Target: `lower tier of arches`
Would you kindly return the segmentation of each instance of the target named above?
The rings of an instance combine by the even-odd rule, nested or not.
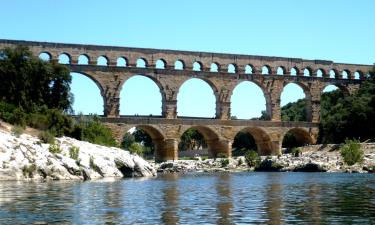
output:
[[[254,138],[257,151],[259,155],[281,155],[283,146],[284,138],[293,135],[298,145],[306,145],[316,143],[319,129],[315,124],[303,124],[306,126],[293,126],[293,124],[275,123],[275,126],[271,126],[268,122],[265,127],[260,124],[248,125],[237,125],[233,126],[220,124],[205,124],[204,120],[195,122],[195,124],[190,121],[184,121],[166,120],[160,121],[147,118],[141,119],[138,118],[137,121],[131,121],[131,119],[127,119],[122,122],[108,118],[103,118],[103,122],[111,129],[113,134],[120,143],[124,134],[134,127],[141,129],[147,133],[151,138],[154,145],[154,156],[156,161],[178,160],[179,146],[181,138],[185,131],[192,128],[198,131],[203,137],[206,143],[209,157],[216,157],[219,155],[224,155],[228,157],[232,157],[232,146],[235,136],[240,132],[244,132],[250,135]]]

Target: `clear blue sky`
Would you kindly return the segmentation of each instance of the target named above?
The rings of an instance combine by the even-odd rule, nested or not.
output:
[[[194,0],[186,1],[164,0],[157,1],[145,0],[130,1],[110,0],[105,1],[73,0],[56,1],[48,0],[1,0],[1,9],[0,38],[42,41],[158,48],[236,53],[258,55],[296,57],[311,59],[326,59],[338,62],[368,64],[375,64],[375,21],[374,16],[375,0],[316,0],[312,1],[282,0],[204,0]],[[148,100],[159,102],[157,87],[146,78],[134,77],[126,83],[121,94],[121,114],[160,114],[160,103],[141,103]],[[195,80],[190,80],[181,89],[179,96],[179,115],[213,116],[212,92],[205,83]],[[241,118],[259,116],[261,110],[265,109],[264,100],[259,96],[257,87],[248,82],[240,85],[232,98],[234,114]],[[87,113],[95,113],[102,114],[102,105],[97,88],[81,75],[74,75],[72,89],[76,100],[73,109]],[[303,94],[296,86],[290,85],[283,93],[282,104],[301,98]]]

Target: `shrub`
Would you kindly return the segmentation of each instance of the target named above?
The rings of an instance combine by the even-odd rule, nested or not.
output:
[[[33,178],[33,174],[36,170],[36,165],[34,164],[30,164],[29,166],[25,166],[22,168],[22,172],[25,177]]]
[[[139,143],[135,142],[131,144],[128,149],[129,151],[130,152],[134,154],[134,153],[140,156],[142,156],[144,152],[144,146]]]
[[[238,166],[239,166],[243,164],[243,162],[242,158],[239,158],[238,162]]]
[[[292,148],[291,154],[295,157],[300,157],[302,155],[302,151],[301,148],[295,147],[296,148]]]
[[[49,151],[50,152],[54,154],[59,153],[63,152],[62,151],[59,145],[57,144],[51,144],[48,149]]]
[[[218,153],[216,156],[216,158],[227,158],[227,155],[223,153]]]
[[[221,163],[221,167],[225,167],[229,165],[229,159],[225,158],[222,158],[220,162]]]
[[[69,153],[70,157],[71,158],[77,161],[79,156],[79,149],[80,151],[79,147],[75,146],[71,146],[69,149]]]
[[[270,159],[267,159],[267,158],[262,161],[261,162],[260,164],[255,167],[255,171],[265,171],[274,172],[279,171],[284,167],[278,163],[275,162]]]
[[[340,153],[345,163],[350,166],[363,161],[364,152],[363,151],[361,148],[359,141],[355,140],[351,140],[347,139],[345,142],[344,146],[340,148]]]
[[[13,126],[11,131],[14,136],[18,137],[23,133],[24,129],[20,126]]]
[[[252,150],[248,151],[245,155],[245,157],[246,163],[247,163],[249,167],[255,167],[260,164],[261,160],[257,152],[256,152]]]
[[[55,138],[53,134],[49,131],[44,131],[39,134],[39,139],[40,139],[45,143],[53,144],[55,142]]]

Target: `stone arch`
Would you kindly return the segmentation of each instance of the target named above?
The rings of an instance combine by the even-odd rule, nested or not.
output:
[[[216,109],[219,102],[219,93],[218,89],[215,84],[208,79],[195,77],[194,77],[186,79],[183,83],[182,81],[181,85],[178,87],[178,91],[176,95],[177,97],[177,115],[180,116],[179,113],[179,108],[178,106],[181,101],[180,99],[179,101],[179,96],[181,88],[185,83],[193,79],[196,79],[202,81],[209,86],[213,93],[215,100],[215,107]],[[180,107],[181,109],[181,104]]]
[[[335,69],[331,69],[329,72],[329,78],[335,79],[339,78],[338,77],[339,72]]]
[[[203,71],[203,65],[200,61],[197,61],[193,62],[192,66],[192,70],[195,71]]]
[[[308,86],[301,82],[291,81],[288,81],[284,82],[283,88],[281,92],[280,99],[280,103],[281,101],[281,97],[284,90],[286,86],[290,84],[294,84],[298,86],[302,89],[305,96],[306,106],[306,120],[307,122],[311,122],[312,120],[312,96],[310,90],[310,89]]]
[[[307,68],[304,68],[303,74],[304,76],[308,76],[308,77],[312,76],[312,69],[309,67],[305,67]]]
[[[233,95],[233,94],[235,90],[239,85],[244,83],[247,82],[251,84],[254,84],[262,91],[264,99],[265,99],[265,110],[267,113],[268,119],[267,117],[267,121],[270,117],[271,119],[271,98],[265,87],[260,83],[255,80],[249,81],[251,80],[245,80],[238,82],[234,88],[230,91],[231,101],[233,105],[232,99]],[[233,107],[231,105],[231,113]],[[233,115],[232,112],[231,115]]]
[[[59,53],[58,59],[58,63],[63,64],[71,64],[71,55],[68,53],[64,52],[60,54]]]
[[[134,127],[142,130],[150,136],[154,145],[154,153],[155,161],[160,161],[164,160],[166,154],[165,153],[163,148],[164,146],[164,141],[166,136],[165,136],[164,132],[157,127],[152,125],[147,125],[141,124],[143,125],[135,125]]]
[[[333,86],[337,88],[338,90],[343,91],[341,92],[345,95],[343,96],[347,96],[351,94],[350,93],[347,87],[346,86],[334,83],[328,83],[330,84],[326,84],[325,87],[324,85],[321,92],[323,93],[328,87]]]
[[[103,107],[102,115],[105,115],[105,111],[106,111],[105,107],[107,99],[106,100],[104,89],[101,83],[93,76],[88,73],[83,72],[79,71],[74,71],[74,70],[70,73],[78,74],[87,78],[93,82],[95,84],[99,91],[99,93],[102,99],[103,104],[102,108]],[[77,101],[77,97],[76,95],[76,99]],[[74,113],[78,113],[80,112],[76,112]],[[92,97],[94,96],[89,96]],[[74,107],[74,102],[73,105]],[[74,79],[74,77],[72,78]],[[74,82],[74,80],[72,81]],[[74,91],[73,89],[72,91]],[[90,113],[92,113],[91,111]],[[87,94],[87,91],[86,92]]]
[[[40,52],[38,56],[39,58],[40,59],[44,61],[50,61],[52,60],[52,56],[50,52],[44,51],[42,52]]]
[[[86,65],[90,64],[90,59],[88,55],[86,54],[82,54],[78,56],[78,64],[81,65]]]
[[[179,136],[180,137],[189,129],[195,129],[203,136],[208,148],[209,157],[216,157],[218,153],[222,152],[220,148],[221,148],[220,141],[220,135],[213,129],[209,127],[205,126],[193,126],[189,127],[186,127],[180,131]]]
[[[120,112],[121,115],[121,108],[122,104],[121,103],[123,100],[121,97],[124,85],[125,85],[128,80],[134,77],[140,76],[141,77],[147,78],[151,81],[156,85],[160,93],[161,99],[161,104],[160,111],[162,116],[164,112],[163,111],[164,107],[163,106],[163,102],[165,102],[165,93],[163,87],[163,86],[159,81],[158,79],[151,75],[145,74],[139,73],[141,74],[134,74],[130,76],[126,77],[126,79],[124,79],[120,85],[119,96],[120,96],[120,106],[119,104]],[[151,115],[149,114],[140,114],[143,115]],[[152,115],[156,115],[158,116],[160,115],[154,114]],[[138,114],[137,112],[136,114]]]
[[[254,72],[254,66],[250,64],[249,64],[245,65],[245,66],[244,70],[245,74],[253,74]]]
[[[276,74],[279,75],[285,75],[286,71],[285,67],[283,66],[279,66],[277,69]]]
[[[364,75],[364,73],[362,71],[358,70],[354,72],[354,79],[360,80],[358,79],[363,79]]]
[[[220,66],[217,62],[213,62],[212,64],[211,62],[210,71],[211,72],[219,72],[220,70]]]
[[[314,144],[315,143],[314,138],[310,135],[309,131],[303,128],[292,128],[288,130],[282,135],[281,136],[282,140],[281,138],[282,147],[298,147],[306,145]],[[294,136],[296,144],[296,146],[284,146],[286,145],[285,140],[286,137],[288,137],[288,134]]]
[[[127,67],[128,65],[128,59],[126,57],[122,56],[121,56],[117,58],[116,62],[116,66],[119,67]]]
[[[264,75],[271,75],[272,74],[271,67],[269,65],[265,65],[262,67],[261,74]]]
[[[107,56],[103,55],[102,55],[98,57],[97,60],[97,65],[100,66],[108,66],[109,64],[109,60]]]
[[[290,70],[290,75],[293,76],[298,76],[299,74],[299,69],[296,67],[292,67]]]
[[[227,72],[230,73],[237,73],[238,72],[237,65],[233,63],[232,63],[228,65],[228,69]]]
[[[318,77],[326,77],[325,70],[324,70],[320,68],[316,70],[315,76]]]
[[[183,60],[179,59],[175,61],[174,65],[174,69],[177,70],[184,70],[185,68],[185,64]]]
[[[167,62],[163,59],[161,58],[157,60],[155,64],[155,68],[158,69],[166,69],[167,67]]]
[[[273,144],[269,135],[266,131],[259,127],[246,127],[235,133],[234,132],[234,136],[232,138],[233,141],[235,136],[239,132],[244,132],[250,134],[254,139],[257,146],[257,150],[259,155],[267,155],[276,154],[278,150],[279,149],[274,149]]]
[[[344,79],[352,79],[352,76],[350,71],[346,69],[344,69],[341,74],[341,78]]]
[[[148,67],[148,63],[146,59],[144,58],[138,58],[136,61],[136,67],[141,68],[146,68]]]

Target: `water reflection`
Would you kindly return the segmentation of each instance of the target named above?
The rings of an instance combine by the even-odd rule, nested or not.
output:
[[[45,183],[19,182],[0,182],[0,224],[134,224],[164,224],[168,225],[183,224],[316,224],[374,224],[375,218],[375,176],[370,174],[330,174],[320,173],[316,174],[300,173],[235,173],[203,174],[177,174],[161,175],[155,179],[127,179],[108,182],[97,181],[87,182],[49,182]]]
[[[165,203],[165,207],[164,210],[161,215],[163,224],[170,225],[174,225],[178,224],[179,220],[178,216],[177,211],[179,207],[179,197],[178,184],[177,179],[178,181],[179,175],[177,174],[170,174],[165,177],[167,184],[162,190],[164,203]]]
[[[233,202],[231,195],[231,175],[227,173],[222,173],[215,177],[217,177],[216,184],[216,188],[218,199],[216,206],[219,213],[219,217],[217,221],[217,224],[224,225],[234,224],[232,221],[231,215],[233,207]]]

